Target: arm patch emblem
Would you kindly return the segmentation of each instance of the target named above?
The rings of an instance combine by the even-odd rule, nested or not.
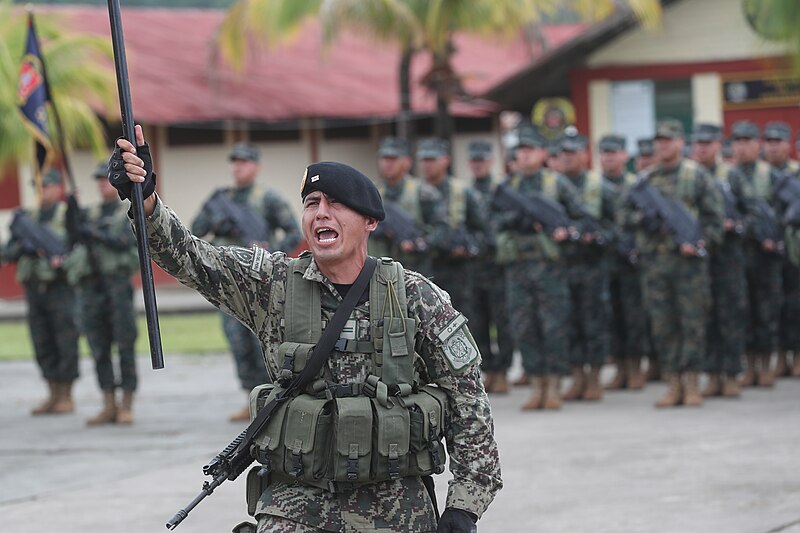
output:
[[[440,332],[438,336],[443,345],[443,350],[446,358],[453,371],[458,372],[469,366],[478,359],[479,352],[473,340],[466,327],[467,320],[463,315],[459,314]]]

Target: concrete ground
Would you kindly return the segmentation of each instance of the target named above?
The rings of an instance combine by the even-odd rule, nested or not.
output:
[[[800,532],[800,379],[783,379],[771,390],[747,390],[740,401],[710,401],[701,409],[656,410],[651,406],[665,386],[652,384],[644,392],[609,393],[601,404],[569,404],[559,412],[521,413],[518,408],[528,392],[519,388],[506,396],[492,398],[505,486],[478,526],[481,533],[532,532],[730,532],[735,533]],[[163,532],[165,522],[199,492],[203,481],[201,467],[239,433],[243,426],[227,422],[227,416],[242,406],[246,397],[238,390],[231,361],[223,354],[203,357],[166,356],[166,368],[153,373],[146,358],[140,359],[141,389],[135,408],[136,423],[130,427],[86,428],[84,420],[98,411],[100,400],[90,361],[82,361],[82,378],[76,385],[77,413],[58,417],[30,417],[29,410],[43,395],[43,386],[32,361],[0,363],[0,531],[12,533],[56,531],[60,533]],[[237,482],[226,482],[194,510],[178,530],[187,533],[225,532],[245,518],[243,475]],[[441,506],[447,489],[444,475],[437,486]]]

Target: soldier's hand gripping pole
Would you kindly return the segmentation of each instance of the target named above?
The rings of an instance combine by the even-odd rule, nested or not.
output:
[[[164,367],[164,363],[156,303],[152,268],[147,240],[142,189],[142,183],[132,183],[131,201],[133,212],[142,283],[142,287],[151,356],[152,369],[160,369]],[[130,89],[121,19],[119,0],[108,0],[109,17],[113,48],[124,138],[136,145]]]

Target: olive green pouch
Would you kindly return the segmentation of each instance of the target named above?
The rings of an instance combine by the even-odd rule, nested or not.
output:
[[[282,342],[278,348],[276,354],[278,358],[277,365],[280,369],[277,377],[281,380],[285,379],[289,380],[298,375],[307,364],[310,358],[315,345],[306,343],[286,342]],[[321,378],[323,371],[321,370],[316,378]]]
[[[330,427],[332,422],[331,401],[324,399],[318,399],[309,395],[301,394],[290,401],[286,413],[285,429],[283,433],[283,443],[285,448],[284,463],[284,471],[294,478],[312,480],[318,480],[326,475],[326,460],[328,455],[330,434]]]
[[[272,414],[267,424],[257,436],[254,441],[256,451],[255,456],[256,460],[269,470],[272,470],[272,465],[283,464],[282,434],[288,405],[284,403],[278,406]],[[255,387],[250,394],[250,408],[251,420],[254,419],[260,409],[274,398],[283,389],[273,384],[265,384]]]
[[[335,399],[337,415],[334,430],[335,445],[333,449],[332,466],[334,481],[345,483],[363,483],[370,480],[370,465],[372,450],[372,434],[373,418],[370,398],[366,397],[351,397]]]
[[[445,457],[445,450],[442,442],[447,414],[447,397],[443,390],[435,386],[427,385],[422,388],[419,393],[411,395],[404,399],[409,407],[410,421],[410,458],[408,475],[424,475],[437,474],[444,471]]]
[[[247,511],[250,516],[255,516],[256,508],[261,495],[268,485],[268,480],[263,477],[258,475],[261,469],[261,466],[255,466],[248,471],[246,479],[246,495]]]
[[[389,407],[385,407],[376,399],[372,399],[372,405],[376,422],[376,449],[373,455],[373,464],[374,478],[378,480],[397,479],[408,474],[409,463],[408,453],[410,442],[410,412],[404,406],[394,402],[389,403]]]

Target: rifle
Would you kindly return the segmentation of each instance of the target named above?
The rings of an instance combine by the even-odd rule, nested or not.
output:
[[[523,195],[506,183],[497,185],[491,203],[492,209],[516,214],[521,229],[530,230],[535,223],[541,224],[548,235],[552,235],[559,228],[567,229],[570,233],[571,240],[576,240],[581,236],[571,229],[573,222],[562,205],[549,199],[535,191],[531,197]]]
[[[617,239],[616,249],[617,255],[630,265],[636,265],[639,260],[639,252],[635,242],[635,237],[633,234],[626,232],[620,232]]]
[[[217,189],[205,203],[203,209],[209,212],[212,220],[215,234],[219,236],[229,236],[240,240],[249,245],[255,243],[268,241],[269,235],[269,228],[263,217],[249,206],[235,203],[224,189]]]
[[[667,228],[673,240],[679,247],[685,244],[692,245],[696,250],[696,257],[704,257],[708,254],[700,244],[702,233],[699,223],[682,203],[671,198],[666,197],[648,183],[645,179],[641,178],[630,188],[629,197],[636,208],[644,213],[644,220],[655,221],[661,221]]]
[[[772,208],[766,200],[762,198],[758,198],[754,201],[756,208],[754,213],[755,217],[755,223],[753,227],[753,238],[762,245],[765,241],[770,240],[775,243],[775,250],[771,253],[782,254],[783,250],[783,232]]]
[[[43,255],[48,259],[55,257],[65,256],[69,251],[67,245],[64,240],[49,228],[34,221],[28,214],[21,210],[17,210],[10,226],[11,234],[19,240],[22,248],[35,251]]]
[[[385,216],[384,220],[379,223],[372,235],[378,239],[384,239],[398,245],[404,242],[411,242],[414,246],[414,252],[425,252],[428,247],[424,234],[418,227],[412,216],[396,202],[392,201],[385,201],[384,206]]]
[[[460,247],[466,251],[466,256],[470,258],[478,256],[480,253],[480,247],[478,241],[472,233],[468,230],[464,224],[461,224],[450,230],[448,242],[449,244],[448,248],[451,253]]]
[[[743,235],[745,230],[743,216],[737,205],[737,199],[731,188],[729,183],[727,181],[717,180],[716,183],[724,201],[725,218],[733,221],[735,227],[730,231],[736,235]]]

